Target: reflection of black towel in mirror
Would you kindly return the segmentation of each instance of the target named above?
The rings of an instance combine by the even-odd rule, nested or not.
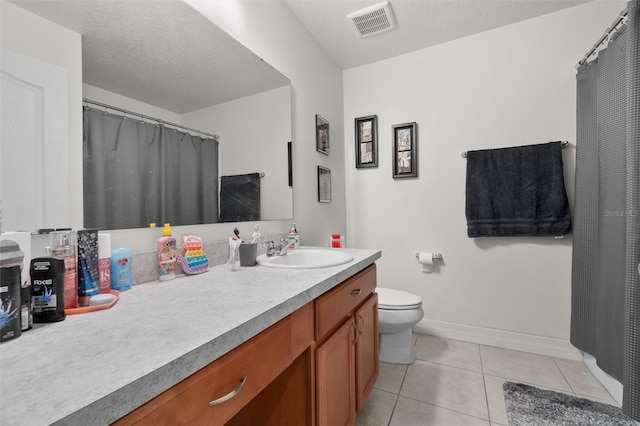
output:
[[[220,222],[255,221],[260,221],[260,173],[250,173],[250,174],[227,176],[222,176],[220,184]]]
[[[561,142],[551,142],[544,144],[496,149],[492,149],[467,152],[466,213],[469,237],[524,236],[559,236],[571,232],[571,221],[569,207],[563,179],[563,167]]]

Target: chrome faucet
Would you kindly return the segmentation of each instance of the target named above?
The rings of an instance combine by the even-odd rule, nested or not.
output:
[[[279,255],[282,256],[287,254],[289,247],[294,245],[296,243],[292,240],[282,238],[280,242],[280,246]]]
[[[264,244],[267,246],[266,253],[266,257],[281,256],[286,255],[290,246],[294,245],[294,242],[284,238],[282,238],[279,243],[274,243],[273,241],[269,241]]]

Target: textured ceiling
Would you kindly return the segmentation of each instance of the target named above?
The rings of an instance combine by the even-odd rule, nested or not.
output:
[[[510,24],[581,4],[592,0],[390,0],[397,24],[395,29],[362,39],[356,32],[353,25],[345,16],[350,13],[381,2],[381,0],[283,0],[292,11],[341,68],[346,69],[370,63]]]
[[[13,3],[72,30],[82,34],[83,82],[178,113],[184,113],[289,84],[287,79],[183,1],[164,0],[12,0]]]
[[[83,54],[83,79],[86,83],[178,113],[188,112],[269,89],[289,84],[288,80],[186,3],[179,0],[9,0],[17,5],[82,34]],[[301,22],[342,69],[363,65],[580,4],[591,0],[390,0],[398,24],[395,30],[361,39],[345,15],[376,3],[380,0],[244,0],[249,1],[284,1]],[[197,0],[203,2],[233,0]]]

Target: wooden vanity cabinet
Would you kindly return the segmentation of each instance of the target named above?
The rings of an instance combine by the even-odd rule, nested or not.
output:
[[[376,288],[376,266],[373,264],[327,292],[169,389],[115,422],[114,425],[244,425],[282,426],[317,425],[322,426],[353,425],[379,374],[378,347],[378,310]],[[214,399],[221,403],[211,405]]]
[[[233,421],[234,415],[244,419],[259,418],[259,424],[290,425],[309,424],[312,417],[312,358],[309,351],[313,341],[313,304],[309,303],[241,345],[117,421],[115,425],[203,425],[242,424],[241,420]],[[212,406],[210,402],[215,400],[221,402]],[[271,392],[274,388],[279,392]]]
[[[318,298],[315,302],[316,316],[316,391],[317,425],[322,426],[351,425],[355,423],[356,416],[361,410],[379,374],[378,346],[377,295],[374,291],[376,286],[376,268],[374,264]]]

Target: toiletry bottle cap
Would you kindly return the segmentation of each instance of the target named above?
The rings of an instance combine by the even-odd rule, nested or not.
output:
[[[332,234],[332,238],[337,239],[338,239],[342,236],[339,234]]]
[[[296,233],[298,232],[296,228],[296,224],[294,222],[290,230],[290,233]]]
[[[156,223],[153,223],[153,222],[149,224],[149,227],[152,228],[156,228]]]
[[[170,236],[172,235],[171,232],[170,224],[165,222],[162,234],[162,236]]]

